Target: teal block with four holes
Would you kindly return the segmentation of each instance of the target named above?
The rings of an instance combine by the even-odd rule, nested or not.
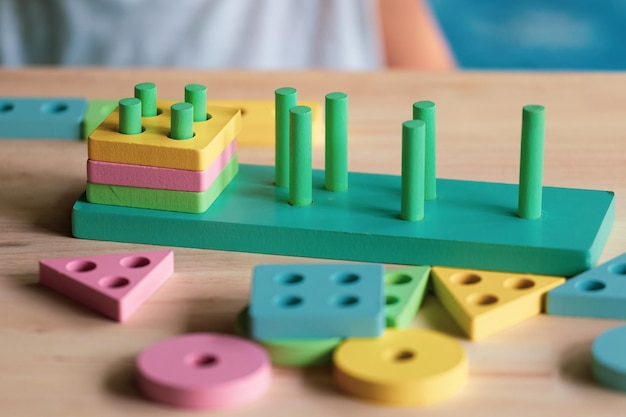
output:
[[[250,324],[252,337],[256,339],[287,339],[341,337],[375,337],[380,335],[385,327],[384,303],[383,266],[376,264],[271,264],[255,266],[253,273],[250,301]]]
[[[386,327],[403,328],[408,328],[420,307],[427,289],[428,278],[430,273],[430,266],[419,266],[392,270],[385,273],[385,305]]]
[[[24,138],[47,139],[80,139],[83,133],[82,128],[83,120],[87,106],[87,100],[80,98],[74,98],[52,97],[48,98],[12,97],[0,97],[0,138]]]
[[[597,318],[621,319],[626,321],[626,253],[572,278],[562,285],[550,291],[547,295],[547,314]]]

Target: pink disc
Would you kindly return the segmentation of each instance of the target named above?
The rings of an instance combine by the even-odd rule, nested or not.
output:
[[[262,395],[268,389],[271,373],[271,366],[269,357],[264,349],[250,341],[233,336],[205,333],[194,333],[175,337],[163,340],[143,350],[139,355],[136,362],[139,374],[139,386],[145,395],[158,402],[190,409],[210,409],[231,407],[251,401]]]

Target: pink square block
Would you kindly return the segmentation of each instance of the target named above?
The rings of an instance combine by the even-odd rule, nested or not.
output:
[[[87,160],[87,177],[89,182],[94,183],[156,189],[201,192],[209,188],[213,182],[232,158],[236,151],[236,140],[233,140],[207,169],[202,171],[196,171],[137,165],[116,163],[93,160]]]

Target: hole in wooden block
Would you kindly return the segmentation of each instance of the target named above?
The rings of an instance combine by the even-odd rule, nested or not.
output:
[[[348,285],[352,284],[357,283],[360,279],[359,275],[352,273],[341,273],[333,276],[332,276],[331,280],[335,283],[339,285]]]
[[[526,278],[516,277],[514,278],[510,278],[505,280],[503,284],[505,288],[519,290],[528,289],[534,287],[535,283],[533,280]]]
[[[41,109],[42,113],[55,114],[62,113],[68,110],[69,106],[67,104],[59,102],[50,102],[42,104]]]
[[[582,291],[589,292],[599,291],[603,290],[606,286],[607,285],[603,282],[598,280],[586,280],[580,282],[576,284],[576,288],[577,288]]]
[[[337,295],[339,296],[332,297],[331,300],[331,304],[341,308],[346,307],[351,307],[355,306],[360,303],[359,302],[359,298],[355,296],[349,295]]]
[[[127,278],[115,276],[108,277],[104,277],[98,281],[98,285],[104,288],[113,289],[117,289],[122,288],[127,286],[131,282]]]
[[[120,261],[120,265],[121,265],[128,268],[137,268],[144,267],[150,264],[150,260],[148,258],[140,256],[131,256],[121,259]]]
[[[300,306],[305,301],[301,297],[293,295],[283,295],[275,298],[275,304],[280,307],[287,308],[292,308]]]
[[[94,262],[90,261],[81,260],[77,260],[71,262],[66,265],[66,269],[73,272],[87,272],[91,271],[95,269],[97,265]]]
[[[275,279],[278,283],[284,285],[293,285],[301,283],[304,281],[304,276],[299,274],[293,273],[288,273],[284,274],[277,275]]]
[[[414,279],[410,276],[405,274],[388,274],[385,278],[385,283],[389,285],[400,285],[409,283]]]
[[[452,283],[463,285],[470,285],[479,283],[482,279],[479,275],[470,273],[460,273],[453,275],[450,279]]]
[[[467,302],[471,304],[482,306],[492,305],[498,302],[498,298],[494,295],[490,294],[472,294],[467,297]]]
[[[186,356],[185,361],[189,366],[199,368],[206,368],[214,366],[218,363],[218,357],[210,353],[194,353]]]

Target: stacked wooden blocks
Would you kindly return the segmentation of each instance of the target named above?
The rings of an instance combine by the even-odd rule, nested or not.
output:
[[[185,86],[185,102],[157,100],[157,89],[153,83],[142,83],[135,86],[135,98],[127,98],[120,100],[118,108],[90,135],[88,144],[87,183],[86,197],[89,202],[106,205],[152,209],[176,212],[199,213],[205,212],[239,171],[235,138],[241,127],[241,114],[239,109],[224,107],[206,107],[206,87],[196,84]]]

